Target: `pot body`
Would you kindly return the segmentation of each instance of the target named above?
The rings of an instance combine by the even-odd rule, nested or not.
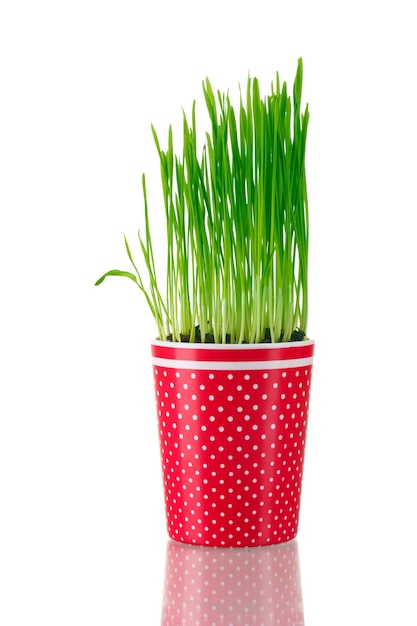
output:
[[[152,351],[168,535],[175,541],[196,545],[234,547],[270,545],[288,541],[297,536],[314,346],[314,341],[253,345],[191,344],[153,341]]]

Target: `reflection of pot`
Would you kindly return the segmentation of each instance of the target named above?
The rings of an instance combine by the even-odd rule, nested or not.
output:
[[[314,341],[256,345],[188,344],[154,341],[152,348],[164,483],[168,533],[171,538],[181,542],[206,546],[235,547],[275,544],[291,540],[297,535]]]
[[[303,606],[297,542],[293,541],[281,545],[252,548],[223,549],[217,548],[194,547],[169,541],[167,546],[164,591],[161,626],[184,626],[221,625],[234,626],[254,624],[269,626],[279,624],[283,626],[304,626]]]

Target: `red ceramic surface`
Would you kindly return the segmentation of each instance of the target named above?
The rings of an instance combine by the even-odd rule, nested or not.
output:
[[[174,540],[191,544],[211,546],[255,546],[281,543],[292,539],[297,535],[314,342],[249,345],[177,344],[155,341],[152,350],[167,520],[168,534]]]

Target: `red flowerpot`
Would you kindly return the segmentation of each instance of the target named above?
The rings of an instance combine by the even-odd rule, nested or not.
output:
[[[232,547],[276,544],[293,539],[297,535],[314,343],[310,341],[270,344],[194,344],[152,341],[152,351],[168,533],[172,539],[189,544]]]
[[[209,548],[183,545],[169,541],[167,545],[161,626],[230,625],[236,626],[254,624],[292,626],[304,626],[304,615],[297,541],[281,545],[236,549]]]

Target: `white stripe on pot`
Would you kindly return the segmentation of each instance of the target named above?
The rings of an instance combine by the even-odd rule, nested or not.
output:
[[[285,369],[309,366],[313,364],[313,357],[285,360],[261,361],[224,362],[212,361],[194,361],[170,359],[166,359],[157,357],[153,357],[152,361],[155,366],[167,368],[195,370],[257,370],[280,369]]]

